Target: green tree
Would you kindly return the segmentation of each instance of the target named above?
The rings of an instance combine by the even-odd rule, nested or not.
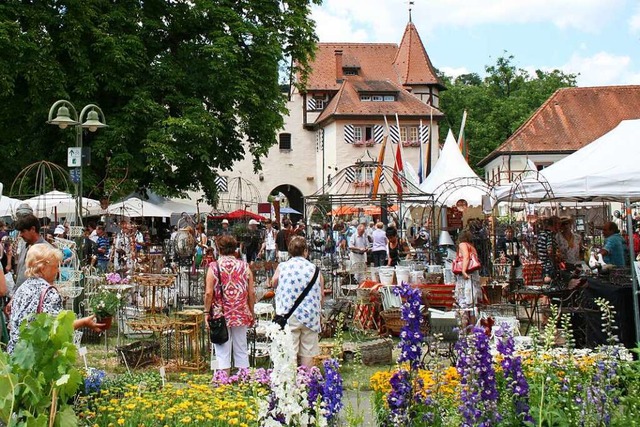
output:
[[[44,123],[49,108],[56,99],[66,98],[80,108],[88,103],[95,103],[103,109],[109,128],[85,136],[84,144],[92,147],[92,166],[85,169],[85,194],[98,198],[111,193],[150,189],[164,195],[178,195],[183,191],[202,186],[210,203],[215,199],[215,170],[229,170],[235,161],[251,155],[255,169],[259,167],[259,159],[276,141],[276,132],[282,125],[287,103],[279,85],[279,66],[294,64],[292,74],[305,78],[304,69],[312,55],[316,40],[313,21],[309,17],[311,4],[319,4],[322,0],[195,0],[191,1],[139,0],[44,0],[36,2],[5,0],[0,5],[0,137],[3,149],[3,166],[0,170],[0,181],[8,185],[25,165],[45,158],[66,165],[66,148],[74,144],[74,132],[59,130]]]
[[[533,77],[525,70],[517,68],[514,64],[514,57],[505,53],[494,64],[485,67],[486,76],[482,79],[475,73],[462,75],[453,80],[445,76],[443,80],[448,90],[441,93],[440,109],[447,115],[447,122],[442,125],[440,134],[443,140],[446,136],[450,127],[457,138],[460,127],[463,113],[466,108],[468,115],[464,133],[469,149],[469,163],[473,167],[506,140],[559,88],[576,85],[576,76],[555,70],[549,72],[536,70]]]

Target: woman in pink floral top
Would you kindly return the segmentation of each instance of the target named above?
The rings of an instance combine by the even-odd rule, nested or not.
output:
[[[254,312],[255,296],[253,276],[247,263],[233,256],[238,244],[233,236],[223,236],[218,241],[220,256],[217,262],[213,262],[209,266],[206,277],[205,299],[206,325],[210,316],[217,318],[224,315],[229,331],[229,340],[223,344],[213,344],[218,364],[218,369],[225,370],[228,374],[231,367],[231,352],[233,351],[234,364],[236,368],[249,368],[249,361],[247,347],[247,331],[254,321]],[[219,287],[219,277],[223,285]]]

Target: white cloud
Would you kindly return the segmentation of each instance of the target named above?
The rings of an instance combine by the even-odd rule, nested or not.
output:
[[[440,68],[440,72],[441,71],[446,75],[453,78],[454,79],[461,75],[470,73],[472,72],[465,67],[449,67],[445,66]]]
[[[597,32],[625,5],[625,0],[472,0],[416,0],[412,13],[413,20],[419,28],[423,38],[429,36],[438,27],[470,27],[486,24],[501,24],[548,23],[560,28],[572,28],[586,32]],[[313,6],[312,17],[317,21],[317,30],[321,41],[384,42],[394,41],[398,43],[398,29],[404,27],[408,19],[408,2],[404,0],[325,0],[321,6]]]
[[[640,6],[637,6],[636,9],[635,13],[629,18],[629,30],[631,34],[640,34]]]
[[[632,68],[633,65],[631,57],[626,55],[616,55],[606,52],[599,52],[589,56],[583,56],[579,54],[574,54],[566,64],[560,67],[564,72],[578,74],[577,79],[578,86],[623,85],[640,83],[640,74]]]

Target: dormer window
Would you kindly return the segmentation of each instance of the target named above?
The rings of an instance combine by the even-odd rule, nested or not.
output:
[[[346,76],[357,76],[358,74],[358,69],[356,68],[348,67],[344,67],[343,70],[343,74]]]
[[[396,96],[394,95],[384,95],[378,94],[380,95],[360,95],[360,100],[363,102],[391,102],[396,101]]]

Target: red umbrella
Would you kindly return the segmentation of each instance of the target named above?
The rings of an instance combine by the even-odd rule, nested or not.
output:
[[[262,216],[246,210],[238,209],[227,214],[212,216],[209,217],[209,219],[214,220],[220,220],[224,219],[233,220],[247,220],[254,219],[260,221],[266,220],[266,218]]]

